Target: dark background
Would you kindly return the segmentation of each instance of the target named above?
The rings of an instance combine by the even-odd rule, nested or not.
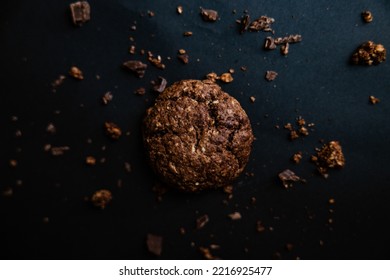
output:
[[[211,252],[222,259],[384,259],[388,258],[390,174],[388,164],[390,154],[389,139],[390,132],[389,119],[390,69],[388,61],[373,67],[349,65],[350,54],[362,43],[368,40],[390,47],[390,2],[386,0],[331,1],[147,1],[91,0],[91,21],[79,28],[72,25],[68,1],[4,1],[0,13],[0,65],[1,87],[0,114],[0,191],[12,189],[12,196],[0,196],[0,258],[5,259],[147,259],[155,257],[147,251],[145,240],[148,232],[164,237],[162,259],[202,259],[199,247],[217,243],[221,248]],[[212,71],[221,74],[231,68],[235,70],[232,84],[221,84],[223,89],[239,100],[251,119],[256,140],[246,171],[255,176],[242,175],[234,185],[234,194],[231,200],[220,190],[187,195],[170,190],[159,203],[152,189],[157,181],[145,159],[140,131],[143,114],[156,96],[150,89],[150,81],[162,75],[171,83],[186,78],[201,79]],[[262,15],[274,17],[275,37],[301,33],[304,41],[290,46],[290,54],[285,58],[278,51],[263,51],[264,38],[272,34],[262,32],[239,34],[236,22],[243,14],[245,9],[254,19]],[[322,140],[340,140],[347,161],[344,170],[331,170],[328,180],[319,176],[309,159]],[[308,136],[291,142],[283,125],[301,116],[315,126]],[[112,191],[114,199],[105,210],[96,209],[84,199],[102,187]],[[288,167],[307,180],[307,184],[296,183],[292,189],[284,189],[276,175]],[[123,61],[137,58],[148,64],[145,77],[140,79],[120,67]],[[68,77],[56,92],[52,92],[51,83],[61,74],[65,75],[74,64],[84,72],[85,80],[79,81]],[[104,134],[103,125],[106,120],[116,122],[128,136],[124,135],[117,141],[112,141]],[[166,69],[161,71],[147,62],[146,57],[139,54],[140,48],[163,57]],[[218,10],[221,19],[214,23],[204,22],[199,15],[200,7]],[[45,144],[71,147],[63,156],[54,157],[43,150]],[[210,221],[204,228],[197,230],[194,221],[204,214],[209,214]],[[190,64],[184,65],[176,57],[178,49],[185,49],[190,56]],[[371,24],[362,23],[361,12],[367,9],[373,12],[374,20]],[[296,151],[303,151],[304,159],[300,165],[294,165],[289,159]],[[275,70],[280,74],[274,82],[265,81],[264,76],[266,70]],[[101,105],[101,96],[111,90],[115,99],[106,106]],[[84,158],[89,155],[107,160],[87,167]],[[231,221],[226,215],[239,211],[243,219]],[[380,104],[372,105],[367,101],[370,94],[380,98]],[[262,233],[256,232],[256,223],[260,219],[267,229]],[[141,86],[147,89],[145,96],[136,96],[133,91]],[[54,136],[46,131],[49,122],[58,129]],[[132,163],[132,173],[126,173],[123,162]],[[137,55],[128,54],[128,47],[136,45]],[[14,169],[9,166],[9,159],[17,159],[18,165]],[[183,5],[184,13],[178,16],[175,8]],[[183,37],[183,31],[193,31],[193,37]],[[286,244],[293,244],[292,251],[285,250]],[[330,198],[336,199],[334,206],[327,203]],[[256,96],[255,104],[250,102],[249,96]],[[117,185],[118,178],[124,182],[120,189]],[[14,137],[17,130],[22,132],[22,137]],[[148,11],[154,11],[155,17],[148,16]],[[247,66],[247,71],[241,71],[240,66]],[[187,232],[180,235],[181,226]],[[253,196],[257,203],[250,203]]]

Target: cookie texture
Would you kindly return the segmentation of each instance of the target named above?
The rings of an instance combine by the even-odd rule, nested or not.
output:
[[[185,191],[193,192],[202,190],[227,186],[233,182],[243,171],[250,155],[252,143],[254,138],[249,118],[236,99],[226,93],[216,84],[210,81],[184,80],[175,83],[166,89],[157,98],[154,105],[147,110],[143,125],[143,134],[145,147],[152,167],[165,183]]]

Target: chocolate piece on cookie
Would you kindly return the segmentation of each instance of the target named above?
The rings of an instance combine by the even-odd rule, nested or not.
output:
[[[145,146],[152,167],[164,182],[181,190],[192,192],[207,189],[222,187],[230,184],[240,175],[248,161],[254,137],[249,119],[237,100],[226,93],[216,84],[210,81],[184,80],[175,83],[169,87],[157,97],[155,104],[147,110],[143,125],[143,134]]]

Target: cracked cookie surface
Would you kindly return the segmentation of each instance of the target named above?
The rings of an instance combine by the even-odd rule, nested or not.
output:
[[[143,134],[145,146],[152,167],[164,182],[181,190],[193,192],[205,189],[223,187],[231,183],[240,175],[248,161],[251,150],[251,146],[254,138],[249,118],[237,100],[226,93],[216,84],[210,81],[184,80],[173,84],[157,97],[154,105],[147,110],[143,125]]]

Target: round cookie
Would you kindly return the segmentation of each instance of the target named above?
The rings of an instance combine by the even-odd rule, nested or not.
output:
[[[152,167],[165,183],[183,190],[192,192],[207,189],[227,186],[240,175],[248,161],[254,137],[249,119],[237,100],[226,93],[216,84],[210,81],[184,80],[175,83],[163,91],[157,98],[154,105],[147,110],[143,125],[143,134],[145,146]]]

